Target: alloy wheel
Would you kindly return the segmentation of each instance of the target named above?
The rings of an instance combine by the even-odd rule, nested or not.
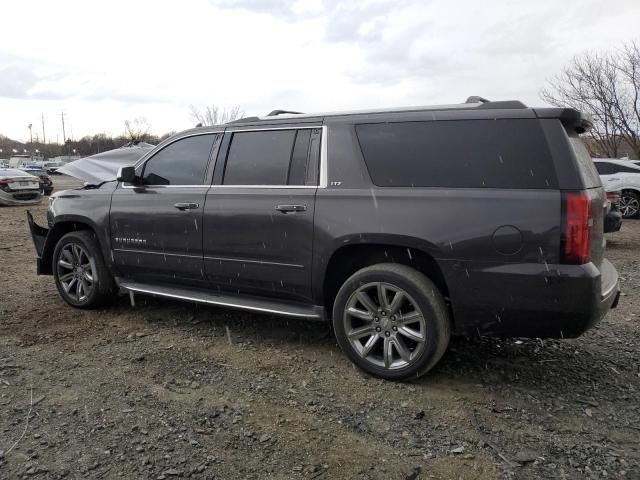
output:
[[[83,302],[90,296],[95,286],[95,277],[96,267],[94,259],[90,257],[84,247],[77,243],[68,243],[61,248],[57,263],[57,272],[60,283],[65,293],[68,297],[76,302]]]
[[[623,194],[620,200],[619,208],[621,213],[624,218],[631,218],[636,216],[640,210],[640,201],[633,196],[625,195]]]
[[[346,335],[353,349],[366,361],[378,367],[393,370],[406,367],[419,357],[425,347],[426,333],[426,323],[422,312],[411,296],[398,286],[383,282],[372,282],[358,288],[348,299],[344,313],[344,326]]]

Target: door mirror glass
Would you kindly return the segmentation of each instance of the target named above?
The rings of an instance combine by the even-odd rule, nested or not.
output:
[[[117,177],[117,181],[125,183],[131,183],[131,184],[135,183],[136,178],[135,169],[133,166],[129,166],[125,167],[121,167],[118,171]]]

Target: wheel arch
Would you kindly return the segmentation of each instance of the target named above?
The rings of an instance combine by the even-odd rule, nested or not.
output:
[[[39,274],[48,275],[53,275],[53,253],[58,242],[62,237],[68,233],[75,231],[90,231],[96,234],[96,230],[89,220],[81,219],[68,218],[57,221],[49,231],[46,238],[40,260],[40,267]],[[104,249],[101,244],[100,247],[104,255]],[[99,245],[100,243],[98,238]]]
[[[344,245],[335,250],[327,262],[322,279],[322,286],[321,299],[327,311],[331,313],[334,300],[339,289],[346,279],[360,269],[379,263],[396,263],[406,265],[413,268],[427,276],[439,289],[445,299],[449,298],[449,291],[444,273],[433,254],[425,248],[418,248],[412,243],[404,242],[400,243],[375,242]]]

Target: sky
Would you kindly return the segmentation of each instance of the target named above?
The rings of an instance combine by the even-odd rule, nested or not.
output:
[[[122,134],[125,120],[144,118],[155,134],[191,128],[195,123],[189,106],[217,105],[225,109],[239,104],[246,115],[262,115],[278,108],[305,112],[457,103],[474,94],[494,100],[518,99],[532,106],[545,104],[539,97],[540,89],[574,56],[585,52],[614,50],[627,40],[639,39],[640,0],[485,0],[185,0],[181,1],[111,0],[76,1],[66,0],[0,0],[0,133],[23,142],[29,139],[28,125],[33,123],[33,136],[42,139],[42,115],[47,141],[62,141],[61,111],[65,116],[67,137],[79,138],[93,133]]]

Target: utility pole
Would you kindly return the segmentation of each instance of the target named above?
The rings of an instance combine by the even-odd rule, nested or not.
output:
[[[30,131],[30,143],[33,144],[32,126],[32,124],[29,124],[28,127],[28,128]]]
[[[46,144],[46,137],[45,128],[44,115],[43,112],[41,117],[42,119],[42,128],[43,140],[43,144]]]
[[[62,123],[63,135],[63,147],[62,151],[65,152],[66,150],[66,137],[65,128],[64,115],[64,111],[62,111],[61,114]]]
[[[61,114],[62,123],[63,137],[63,144],[66,144],[66,135],[65,130],[64,111],[62,111]]]

